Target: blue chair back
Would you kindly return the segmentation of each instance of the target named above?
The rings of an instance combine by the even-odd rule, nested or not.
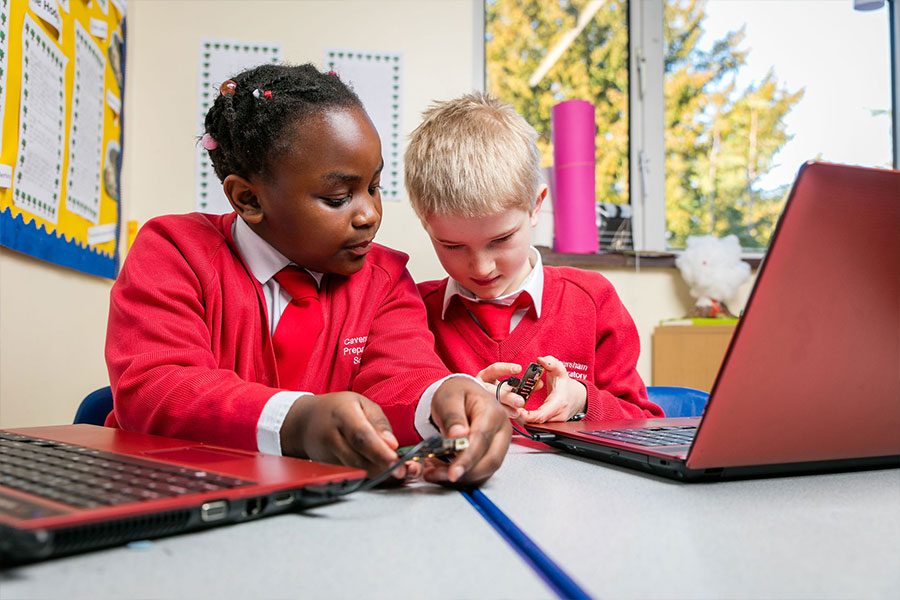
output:
[[[709,396],[707,392],[691,388],[674,386],[647,386],[649,400],[661,407],[667,417],[692,417],[701,416]]]
[[[76,424],[83,423],[103,426],[106,418],[113,409],[113,397],[110,385],[95,391],[86,396],[78,408],[73,422]]]

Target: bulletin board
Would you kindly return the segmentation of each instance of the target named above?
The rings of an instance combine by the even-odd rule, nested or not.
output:
[[[0,0],[0,195],[0,245],[52,263],[102,277],[115,278],[118,270],[118,241],[120,229],[120,189],[125,51],[125,0]]]
[[[399,201],[401,197],[402,183],[402,173],[400,147],[401,123],[400,119],[401,109],[403,62],[401,53],[345,48],[326,48],[325,60],[328,69],[337,72],[343,81],[349,84],[361,100],[381,139],[385,163],[381,176],[382,198],[386,200]]]
[[[199,140],[205,131],[205,116],[219,94],[220,84],[246,69],[266,63],[277,64],[281,62],[282,48],[280,44],[271,42],[230,39],[205,39],[200,39],[198,64],[200,68],[198,80],[197,108],[198,120],[196,134]],[[198,212],[218,214],[226,214],[233,211],[214,170],[208,151],[198,142],[195,150],[197,175],[196,180],[195,207]]]

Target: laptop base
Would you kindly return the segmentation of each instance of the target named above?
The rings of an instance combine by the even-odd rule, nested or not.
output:
[[[558,438],[543,442],[568,453],[616,465],[639,470],[659,476],[688,483],[760,478],[765,477],[818,474],[900,467],[900,455],[821,461],[718,468],[697,470],[688,468],[682,460],[667,459],[634,452],[621,448],[600,445],[573,438]]]
[[[323,484],[290,491],[277,491],[266,496],[229,500],[224,518],[218,519],[213,513],[218,507],[204,505],[154,514],[140,515],[114,520],[91,523],[51,531],[40,529],[17,529],[0,524],[0,569],[11,566],[121,545],[133,541],[159,538],[174,534],[186,533],[287,512],[295,512],[335,501],[350,488],[358,487],[360,480],[353,479]]]
[[[358,469],[195,442],[89,425],[64,425],[0,431],[0,568],[122,544],[251,520],[328,503],[359,488],[366,472]]]

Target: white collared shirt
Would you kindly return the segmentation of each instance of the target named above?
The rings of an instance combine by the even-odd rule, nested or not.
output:
[[[261,284],[267,309],[269,333],[273,335],[284,310],[291,301],[291,297],[274,278],[275,274],[292,262],[255,233],[239,215],[235,220],[232,229],[232,234],[237,248],[254,277]],[[281,455],[280,431],[287,413],[298,398],[312,393],[297,391],[284,391],[273,394],[268,400],[261,413],[257,424],[257,444],[259,452]],[[415,424],[417,431],[425,438],[438,432],[430,422],[431,410],[431,401],[435,392],[447,378],[457,376],[470,377],[467,375],[454,374],[437,381],[427,388],[421,397],[416,411]],[[323,274],[311,271],[307,271],[315,278],[317,285],[321,285]]]
[[[506,295],[492,299],[480,299],[476,295],[452,278],[448,278],[442,309],[441,317],[443,321],[452,298],[457,295],[473,301],[499,304],[508,306],[512,304],[522,292],[527,292],[532,298],[537,317],[540,317],[542,308],[543,276],[542,260],[539,252],[532,245],[530,249],[535,257],[535,263],[531,271],[522,282],[518,289]],[[525,307],[516,310],[511,317],[509,334],[511,333],[520,322],[527,312],[529,307]]]
[[[269,332],[273,335],[282,313],[293,298],[274,280],[274,275],[292,263],[289,259],[284,256],[255,233],[242,218],[238,217],[234,221],[232,232],[236,246],[254,277],[259,281],[263,289],[269,322]],[[321,284],[323,274],[307,270],[316,280],[317,285]]]

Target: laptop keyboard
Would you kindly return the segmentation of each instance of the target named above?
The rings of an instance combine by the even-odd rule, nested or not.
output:
[[[91,448],[0,431],[0,485],[15,489],[75,507],[92,508],[214,491],[250,485],[254,482],[194,469],[107,452]]]
[[[696,426],[669,426],[665,427],[659,427],[613,430],[584,431],[583,433],[602,438],[625,442],[643,446],[667,446],[690,445],[696,432]]]

